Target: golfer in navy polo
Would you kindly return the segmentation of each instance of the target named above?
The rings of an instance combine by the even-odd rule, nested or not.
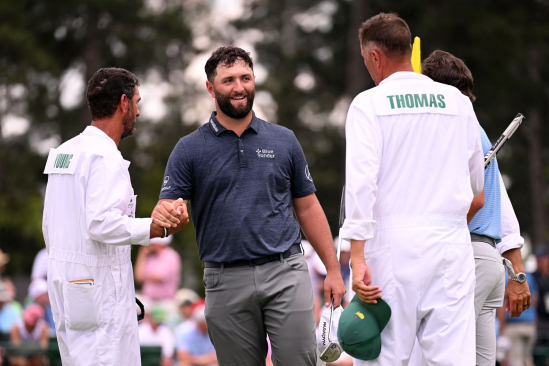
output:
[[[301,248],[300,226],[329,271],[324,286],[327,303],[332,296],[338,307],[345,290],[326,217],[315,195],[315,188],[302,149],[293,132],[286,128],[261,120],[252,111],[255,89],[253,63],[248,53],[237,47],[222,47],[213,52],[206,64],[207,88],[216,103],[216,109],[207,123],[178,142],[169,159],[160,195],[161,201],[181,198],[190,202],[192,218],[196,229],[200,260],[204,262],[204,283],[206,290],[206,317],[209,333],[221,366],[264,365],[268,349],[265,335],[270,337],[273,361],[276,365],[311,366],[316,364],[314,305],[311,282]],[[159,204],[152,215],[155,220],[167,222],[167,214]]]

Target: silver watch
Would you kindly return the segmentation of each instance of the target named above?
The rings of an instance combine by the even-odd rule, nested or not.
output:
[[[503,259],[503,263],[507,268],[509,274],[508,279],[511,280],[521,283],[521,284],[525,282],[527,278],[525,273],[522,272],[515,274],[512,264],[508,259],[504,258]]]

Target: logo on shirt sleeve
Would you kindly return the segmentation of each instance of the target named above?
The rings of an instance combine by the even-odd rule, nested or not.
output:
[[[313,180],[309,170],[308,165],[305,168],[305,175],[308,180],[312,182]]]
[[[165,176],[163,181],[163,185],[161,191],[167,190],[171,188],[171,186],[168,186],[168,185],[170,178],[169,176]]]

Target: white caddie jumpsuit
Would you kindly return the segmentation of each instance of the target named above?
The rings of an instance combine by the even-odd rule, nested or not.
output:
[[[372,276],[372,285],[382,288],[382,296],[392,309],[391,319],[381,335],[382,347],[380,356],[372,361],[355,360],[355,365],[408,365],[416,336],[429,365],[475,365],[475,323],[474,300],[475,270],[472,249],[466,216],[474,196],[482,192],[484,181],[484,168],[479,126],[471,102],[454,87],[438,83],[423,75],[411,72],[397,72],[382,81],[380,85],[358,95],[350,106],[346,123],[346,218],[342,231],[343,239],[366,240],[365,257]]]
[[[133,273],[130,255],[131,244],[149,245],[151,219],[135,219],[136,200],[128,171],[129,162],[123,159],[114,141],[98,128],[89,125],[83,133],[66,142],[56,149],[51,149],[44,173],[48,175],[43,221],[43,232],[49,256],[48,269],[48,289],[63,366],[85,366],[89,365],[130,366],[141,365]],[[92,279],[94,285],[78,285],[68,281]]]
[[[499,175],[500,185],[501,209],[501,220],[502,240],[495,246],[500,255],[509,250],[517,248],[522,248],[524,241],[520,234],[520,226],[508,195],[503,181],[501,175]],[[495,321],[495,314],[491,314],[486,310],[481,311],[485,313],[477,314],[476,344],[477,352],[476,365],[496,365]],[[494,282],[499,278],[501,281],[501,290],[503,293],[505,285],[504,274],[505,272],[501,258],[497,259],[501,267],[493,266],[486,258],[474,259],[478,275],[478,268],[483,269],[483,278],[476,277],[476,288],[475,292],[477,312],[482,309],[484,303],[479,304],[479,298],[484,301],[493,296],[492,293],[499,290],[494,288]],[[427,365],[417,342],[415,343],[409,365],[412,366],[423,366]],[[480,243],[482,248],[490,249],[486,243]],[[500,299],[500,306],[503,305],[504,299],[503,294]],[[493,259],[494,255],[492,252],[491,256]]]

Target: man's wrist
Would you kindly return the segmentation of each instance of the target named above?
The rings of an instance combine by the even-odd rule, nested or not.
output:
[[[150,231],[150,238],[158,237],[162,237],[164,234],[164,229],[162,226],[155,224],[157,223],[152,222],[151,224]]]

